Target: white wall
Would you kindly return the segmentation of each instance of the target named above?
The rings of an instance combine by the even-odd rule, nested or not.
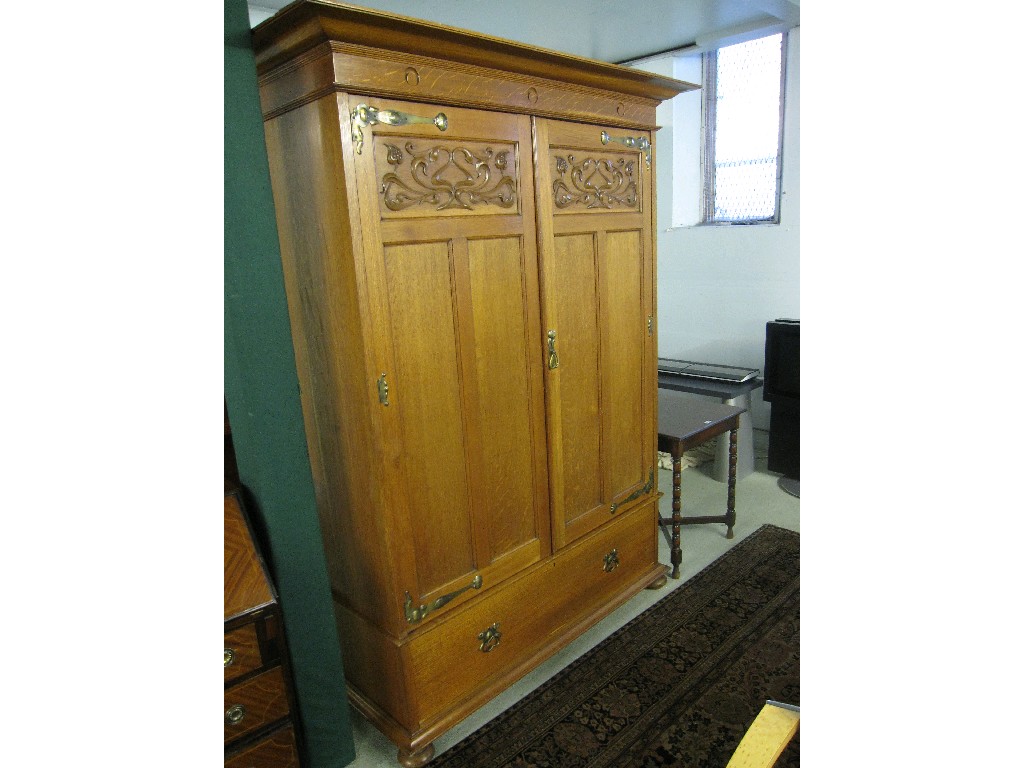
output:
[[[700,91],[683,94],[659,107],[657,119],[662,128],[657,137],[658,211],[658,356],[764,369],[765,323],[779,317],[800,318],[799,283],[799,80],[800,29],[789,32],[784,123],[782,188],[780,224],[716,226],[673,226],[673,222],[693,222],[699,218],[700,172]],[[698,84],[701,78],[699,56],[670,56],[639,63],[636,67]],[[752,400],[753,426],[767,430],[770,411],[757,389]]]

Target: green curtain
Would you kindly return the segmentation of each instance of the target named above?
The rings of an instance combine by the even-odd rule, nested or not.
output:
[[[339,768],[353,761],[355,754],[344,681],[343,664],[333,613],[303,425],[285,295],[246,0],[225,0],[224,172],[225,320],[225,393],[241,481],[246,490],[245,499],[279,593],[309,768]]]

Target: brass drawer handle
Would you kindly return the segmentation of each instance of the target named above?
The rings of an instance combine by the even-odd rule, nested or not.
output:
[[[482,585],[482,576],[478,574],[469,585],[438,598],[428,605],[421,605],[417,608],[413,608],[413,602],[410,593],[406,590],[405,595],[404,611],[407,622],[412,623],[418,622],[431,612],[443,606],[469,589],[480,589]]]
[[[610,573],[612,571],[620,564],[620,561],[617,549],[612,549],[604,558],[604,565],[603,570]]]
[[[433,124],[442,132],[448,128],[448,119],[444,113],[440,112],[433,118],[417,116],[393,110],[383,110],[364,104],[358,104],[351,113],[352,123],[352,138],[355,152],[361,155],[363,143],[363,136],[361,126],[370,126],[381,123],[393,126],[401,126],[409,124]]]
[[[605,145],[611,141],[622,144],[627,147],[633,149],[638,149],[644,153],[647,168],[650,168],[652,159],[651,152],[651,142],[646,137],[642,136],[633,137],[629,136],[615,137],[611,136],[606,132],[602,130],[601,137],[601,142]]]
[[[234,663],[236,653],[235,653],[234,649],[228,648],[224,648],[224,667],[226,668],[230,666]]]
[[[500,644],[502,635],[499,629],[500,624],[496,622],[483,632],[479,633],[477,637],[480,641],[479,649],[481,652],[488,653]]]
[[[225,723],[229,725],[237,725],[245,718],[246,711],[243,705],[234,705],[227,710],[225,714]]]
[[[549,369],[557,369],[559,366],[559,358],[555,348],[556,336],[556,330],[549,330],[547,335],[548,341],[548,352],[549,350],[548,365]]]

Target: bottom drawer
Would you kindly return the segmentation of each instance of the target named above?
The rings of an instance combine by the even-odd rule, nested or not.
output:
[[[493,590],[425,632],[413,635],[403,647],[410,697],[410,714],[415,722],[407,724],[412,734],[437,721],[448,711],[472,698],[490,697],[528,669],[591,626],[612,607],[643,588],[661,567],[657,562],[657,523],[654,502],[634,509],[563,550],[504,587]]]
[[[225,760],[225,768],[299,768],[298,752],[292,727],[288,726],[279,730],[248,748]]]
[[[289,714],[289,706],[282,669],[278,667],[227,690],[224,695],[225,721],[224,734],[226,742],[234,740],[285,717]]]

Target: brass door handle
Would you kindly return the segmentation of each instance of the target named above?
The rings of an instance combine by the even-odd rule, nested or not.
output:
[[[500,624],[496,622],[483,632],[479,633],[477,637],[480,642],[479,649],[481,652],[488,653],[500,644],[502,635],[499,629]]]
[[[556,331],[552,330],[549,330],[547,335],[548,339],[548,350],[549,354],[548,361],[548,365],[549,369],[557,369],[559,366],[559,358],[555,348],[556,335]]]
[[[647,137],[641,136],[633,137],[629,136],[615,137],[611,136],[606,132],[602,130],[601,137],[601,142],[605,145],[611,141],[622,144],[627,147],[633,149],[637,149],[644,152],[647,168],[651,168],[651,142]]]
[[[362,126],[372,126],[380,123],[395,126],[399,126],[411,124],[433,124],[442,132],[448,128],[448,119],[444,113],[440,112],[432,118],[419,116],[392,110],[380,110],[364,103],[357,105],[351,114],[352,122],[352,137],[355,153],[361,154],[363,142]]]

